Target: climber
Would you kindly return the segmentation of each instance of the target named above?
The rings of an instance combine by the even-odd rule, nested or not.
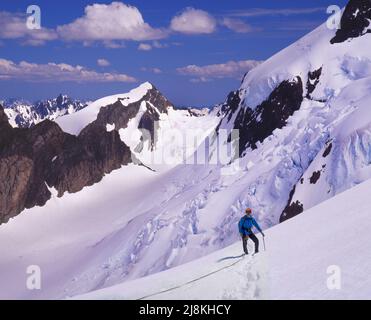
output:
[[[247,246],[247,242],[250,237],[253,242],[254,242],[255,246],[255,254],[259,252],[259,241],[258,239],[251,230],[253,226],[261,233],[264,238],[266,236],[265,235],[259,225],[256,221],[252,216],[252,211],[249,207],[245,211],[245,215],[241,218],[238,225],[239,227],[239,231],[242,238],[243,244],[243,249],[246,255],[248,254]]]

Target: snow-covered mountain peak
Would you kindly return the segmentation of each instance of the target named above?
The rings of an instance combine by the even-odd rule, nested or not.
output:
[[[127,93],[127,97],[131,100],[131,102],[137,101],[144,97],[148,92],[149,91],[153,89],[157,89],[153,86],[153,84],[147,81],[141,84],[137,87],[129,91],[129,93]]]
[[[145,90],[149,90],[154,88],[154,86],[151,82],[147,81],[145,82],[144,82],[141,84],[140,84],[138,88],[140,88]]]
[[[107,96],[99,99],[89,104],[85,109],[78,113],[61,118],[56,121],[66,133],[67,132],[71,134],[78,135],[85,126],[94,121],[97,117],[101,108],[106,106],[111,105],[118,101],[125,107],[142,99],[150,90],[154,90],[154,86],[149,82],[145,82],[128,92],[114,95]]]
[[[66,103],[70,100],[68,96],[67,95],[59,94],[57,98],[56,99],[57,104],[61,105]]]
[[[181,163],[193,152],[202,141],[216,126],[219,121],[219,116],[206,110],[178,109],[150,82],[146,82],[127,93],[110,96],[100,99],[92,103],[83,110],[75,114],[59,118],[57,122],[65,132],[75,135],[81,134],[86,127],[93,123],[105,128],[108,132],[115,131],[119,132],[122,141],[131,148],[132,153],[145,164],[152,168],[156,167],[157,169],[163,165],[167,168],[170,163],[165,164],[156,158],[163,159],[163,153],[171,155],[172,161],[171,166]],[[174,131],[181,135],[183,139],[174,138]],[[196,138],[197,144],[193,143]],[[185,134],[189,135],[187,139]]]

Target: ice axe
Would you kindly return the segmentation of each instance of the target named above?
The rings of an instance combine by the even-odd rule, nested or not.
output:
[[[264,251],[266,251],[265,240],[265,236],[261,237],[263,238],[263,243]]]

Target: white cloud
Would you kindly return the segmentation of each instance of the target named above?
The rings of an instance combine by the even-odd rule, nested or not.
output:
[[[167,48],[169,45],[165,43],[165,44],[160,42],[156,40],[151,43],[152,44],[144,43],[140,43],[138,47],[138,50],[145,51],[149,51],[153,49],[153,48],[160,49]]]
[[[162,72],[162,70],[158,68],[152,68],[152,72],[156,74],[161,74]]]
[[[216,29],[217,23],[215,18],[205,11],[192,8],[186,8],[182,13],[176,16],[171,20],[170,29],[173,31],[186,34],[208,34],[213,33]]]
[[[148,23],[144,22],[142,15],[136,7],[127,5],[120,2],[113,2],[110,4],[96,4],[85,6],[85,15],[77,19],[72,23],[58,27],[57,30],[62,38],[68,40],[91,40],[95,41],[104,40],[132,40],[137,41],[161,39],[168,35],[164,30],[152,28]]]
[[[110,66],[110,62],[107,60],[102,58],[97,60],[97,64],[102,67],[105,67]]]
[[[22,80],[30,82],[63,82],[67,81],[76,82],[135,82],[136,79],[125,74],[111,73],[100,73],[93,70],[90,70],[78,65],[74,66],[63,63],[56,64],[58,63],[37,64],[24,61],[19,62],[18,64],[12,61],[4,59],[0,59],[0,79],[13,79]]]
[[[56,32],[53,30],[45,28],[37,29],[28,29],[26,25],[26,19],[27,19],[25,14],[15,14],[3,11],[0,11],[0,38],[5,39],[17,39],[24,40],[24,44],[33,45],[41,45],[48,41],[57,39],[58,36]]]
[[[161,49],[162,48],[167,48],[168,46],[169,45],[165,43],[165,44],[160,42],[156,40],[154,42],[153,40],[152,46],[155,48]]]
[[[221,22],[222,25],[235,32],[240,33],[248,33],[253,31],[254,29],[249,25],[242,20],[241,19],[231,18],[224,18]]]
[[[178,73],[183,75],[192,76],[191,82],[206,82],[212,79],[231,78],[238,78],[242,77],[245,73],[251,70],[255,67],[261,63],[261,61],[251,60],[246,60],[242,61],[230,61],[225,63],[201,66],[193,65],[189,65],[185,67],[179,68],[177,70]]]
[[[152,46],[150,44],[143,43],[139,44],[138,49],[138,50],[143,51],[148,51],[152,50]]]

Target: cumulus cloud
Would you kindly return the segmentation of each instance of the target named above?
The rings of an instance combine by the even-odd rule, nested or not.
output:
[[[113,2],[110,4],[96,4],[85,6],[85,14],[71,23],[57,27],[57,30],[62,38],[68,40],[91,40],[95,41],[102,40],[132,40],[137,41],[161,39],[167,36],[165,30],[152,28],[149,24],[145,22],[139,10],[135,7],[119,2]]]
[[[152,50],[152,46],[150,44],[143,43],[139,44],[138,49],[138,50],[143,51],[148,51]]]
[[[30,82],[67,82],[65,81],[77,82],[136,82],[135,78],[125,74],[111,73],[100,73],[93,70],[90,70],[79,65],[75,66],[63,63],[55,63],[39,64],[22,61],[18,63],[4,59],[0,59],[0,79],[13,79],[22,80]]]
[[[207,12],[202,10],[191,8],[186,8],[183,12],[176,16],[171,20],[170,29],[173,31],[186,34],[210,34],[216,31],[217,22],[216,19]]]
[[[234,16],[247,16],[273,14],[294,14],[294,9],[275,10],[253,9],[249,11],[232,12],[229,16],[219,21],[208,12],[190,7],[186,8],[172,19],[168,28],[155,28],[146,22],[138,8],[121,2],[113,2],[109,4],[96,4],[87,5],[83,15],[70,23],[58,26],[54,29],[43,28],[31,30],[26,26],[27,15],[23,13],[12,13],[0,10],[0,39],[19,39],[22,45],[40,46],[51,40],[74,41],[80,41],[86,46],[91,46],[99,42],[108,48],[120,48],[125,47],[124,41],[153,42],[149,44],[140,44],[139,50],[149,50],[153,48],[164,48],[170,45],[157,41],[168,37],[172,32],[176,32],[190,35],[205,34],[210,34],[216,31],[219,24],[236,32],[241,33],[251,32],[251,27],[243,21]],[[316,9],[304,9],[300,12],[305,12]]]
[[[176,69],[179,74],[194,77],[190,80],[193,82],[206,82],[212,79],[231,78],[238,78],[242,77],[245,73],[251,70],[261,63],[261,61],[251,60],[244,60],[242,61],[230,61],[225,63],[201,66],[193,65],[189,65],[185,67],[180,68]]]
[[[58,35],[54,30],[45,28],[37,29],[28,29],[26,23],[27,18],[25,14],[9,13],[10,12],[0,11],[0,39],[19,39],[25,42],[23,44],[36,45],[41,45],[48,41],[57,39]]]
[[[102,67],[105,67],[110,66],[110,62],[107,60],[102,58],[97,60],[97,64]]]
[[[235,32],[240,33],[248,33],[253,31],[254,29],[249,25],[242,20],[241,19],[231,18],[227,18],[229,17],[225,18],[221,21],[221,25],[222,25]]]

